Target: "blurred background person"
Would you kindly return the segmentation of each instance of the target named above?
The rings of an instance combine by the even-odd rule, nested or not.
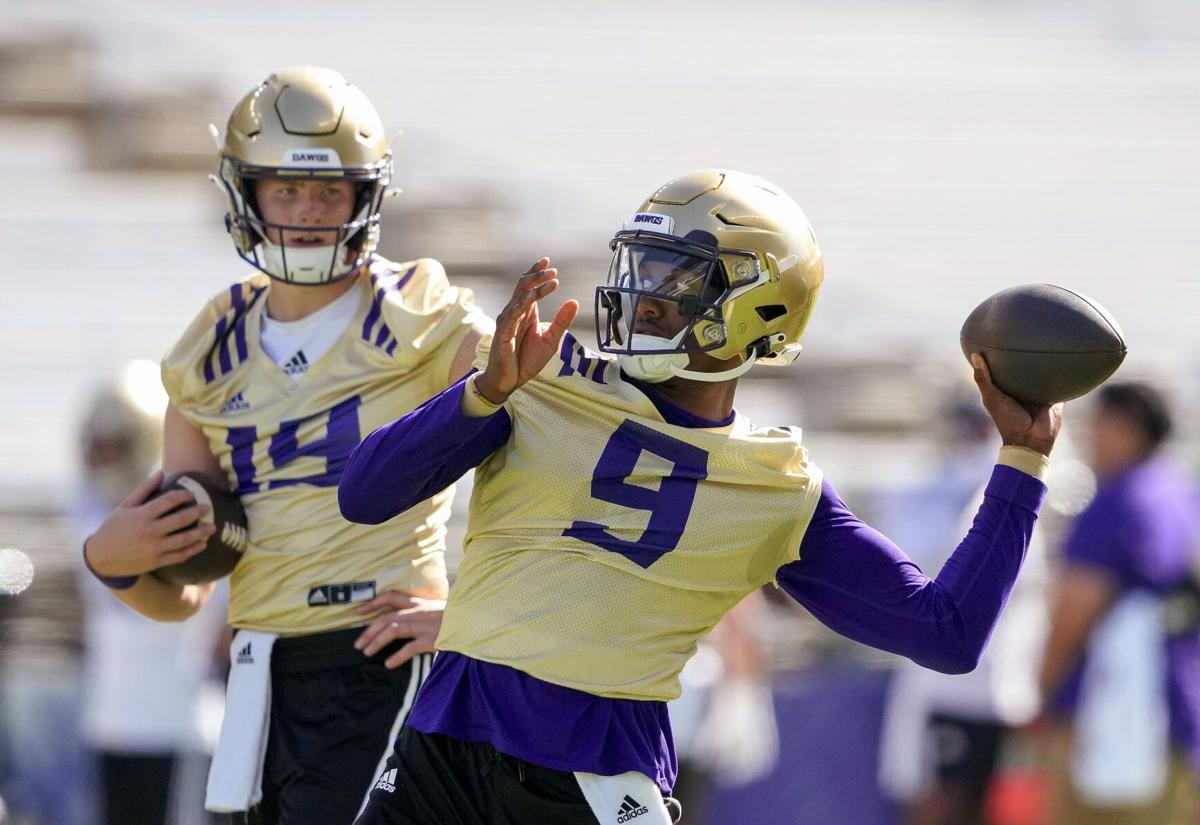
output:
[[[81,737],[95,761],[98,820],[106,825],[197,825],[206,821],[204,789],[208,757],[220,718],[221,688],[214,672],[224,633],[224,588],[197,615],[182,623],[158,623],[140,615],[116,599],[87,569],[78,557],[79,586],[84,600],[84,666],[80,713]],[[80,544],[129,493],[158,466],[161,456],[163,415],[167,402],[153,361],[135,361],[93,395],[80,427],[82,479],[72,515]]]
[[[1097,495],[1076,521],[1063,549],[1063,568],[1053,596],[1050,627],[1038,682],[1050,715],[1061,728],[1055,745],[1055,825],[1159,825],[1194,822],[1197,767],[1200,762],[1200,637],[1194,620],[1167,631],[1163,604],[1171,596],[1190,591],[1200,540],[1200,499],[1195,482],[1158,455],[1173,426],[1164,396],[1146,383],[1113,383],[1099,389],[1090,432],[1091,463],[1098,479]]]
[[[1046,581],[1044,528],[1039,522],[1014,589],[978,667],[970,673],[952,677],[926,669],[906,660],[899,662],[890,685],[881,738],[880,781],[885,792],[900,804],[899,818],[906,825],[983,825],[988,796],[1007,740],[1037,712],[1036,666],[1045,633],[1046,612],[1045,593]],[[995,449],[995,437],[985,410],[973,399],[956,395],[948,401],[942,455],[929,481],[883,498],[881,530],[899,535],[923,570],[939,570],[946,559],[945,548],[970,525],[983,491],[977,481]]]
[[[679,775],[672,794],[684,811],[679,825],[709,825],[709,800],[718,785],[736,788],[766,777],[776,766],[779,752],[779,738],[773,704],[767,646],[764,637],[768,629],[767,614],[769,606],[762,590],[752,592],[724,617],[698,647],[697,652],[680,673],[681,696],[667,704],[679,763]]]

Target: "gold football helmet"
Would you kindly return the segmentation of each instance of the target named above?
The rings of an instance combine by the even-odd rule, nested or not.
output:
[[[90,485],[112,506],[116,505],[156,468],[160,460],[163,436],[163,417],[168,401],[161,383],[159,366],[151,360],[139,359],[126,365],[118,377],[98,388],[89,401],[78,431],[80,452],[85,477]]]
[[[316,67],[295,67],[274,73],[238,103],[229,119],[221,150],[217,181],[225,191],[230,206],[225,221],[239,256],[271,277],[294,284],[317,285],[338,280],[356,271],[378,246],[381,203],[392,177],[392,158],[380,118],[367,97],[335,70]],[[356,200],[351,220],[337,227],[336,241],[331,245],[287,248],[282,230],[306,228],[266,223],[257,207],[255,181],[279,176],[308,179],[341,178],[355,184]],[[280,243],[271,243],[266,229],[277,229]]]
[[[607,282],[596,290],[596,319],[599,349],[619,355],[624,370],[641,380],[660,381],[676,376],[708,381],[725,381],[745,372],[755,363],[788,365],[796,356],[823,277],[823,261],[807,218],[790,197],[763,179],[736,171],[698,170],[672,180],[650,196],[610,243],[614,253]],[[637,308],[642,296],[678,303],[688,323],[671,339],[634,332]],[[689,353],[700,351],[719,359],[742,358],[742,363],[734,369],[710,374],[687,369]]]

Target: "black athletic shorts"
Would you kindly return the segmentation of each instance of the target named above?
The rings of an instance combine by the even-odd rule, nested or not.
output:
[[[500,753],[487,743],[463,741],[438,734],[426,734],[405,725],[396,744],[396,751],[372,790],[370,801],[355,825],[599,825],[581,790],[573,773],[543,767]]]
[[[432,660],[431,654],[420,655],[396,670],[386,670],[382,662],[408,640],[398,640],[369,659],[352,647],[361,628],[276,640],[271,657],[271,713],[260,803],[248,813],[231,815],[235,825],[352,825],[384,763]]]

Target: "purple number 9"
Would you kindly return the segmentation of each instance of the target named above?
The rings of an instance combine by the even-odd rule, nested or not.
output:
[[[637,540],[625,540],[612,535],[603,524],[576,520],[563,534],[623,555],[645,569],[678,546],[690,514],[698,481],[707,477],[707,451],[630,420],[625,420],[611,436],[600,457],[593,474],[591,492],[592,498],[629,508],[650,511],[650,518],[645,530]],[[671,472],[661,479],[657,491],[627,482],[644,450],[672,462]]]

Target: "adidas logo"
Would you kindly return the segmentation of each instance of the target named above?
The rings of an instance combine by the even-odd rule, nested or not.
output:
[[[303,351],[299,349],[282,367],[285,373],[291,377],[293,377],[304,374],[309,367],[309,363]]]
[[[333,605],[340,605],[368,601],[376,596],[376,580],[370,581],[321,585],[310,589],[307,602],[309,607],[319,607]]]
[[[395,793],[395,784],[397,773],[397,769],[392,769],[384,772],[374,786],[374,789],[382,790],[389,793]]]
[[[253,644],[248,642],[242,649],[238,651],[236,659],[237,664],[253,664],[254,660],[252,655],[251,646]]]
[[[617,823],[626,823],[644,814],[648,813],[648,808],[642,805],[638,802],[628,795],[625,795],[622,803],[618,811]]]
[[[247,411],[250,409],[250,405],[244,398],[243,392],[241,390],[230,399],[226,403],[219,411],[219,414],[224,414]]]

